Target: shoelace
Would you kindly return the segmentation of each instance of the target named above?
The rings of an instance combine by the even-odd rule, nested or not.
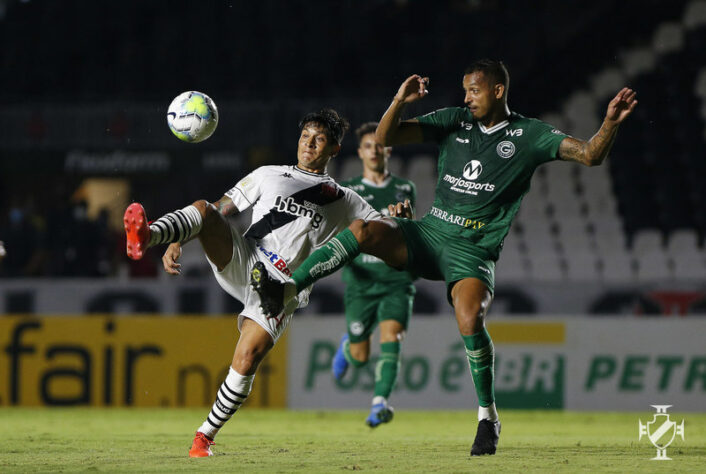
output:
[[[200,433],[199,436],[200,439],[206,442],[208,446],[211,446],[216,444],[215,441],[211,440],[204,435]]]

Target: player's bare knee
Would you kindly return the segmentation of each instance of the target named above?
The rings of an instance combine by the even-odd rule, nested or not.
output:
[[[357,361],[363,363],[367,362],[369,358],[369,354],[367,350],[363,348],[356,349],[356,348],[351,347],[350,350],[350,355]]]
[[[254,350],[248,350],[240,351],[233,360],[233,368],[238,372],[245,375],[254,374],[257,368],[264,355],[257,350],[253,349]]]
[[[471,335],[480,331],[484,325],[485,315],[486,308],[479,302],[474,302],[462,308],[457,309],[457,319],[459,330],[462,335]]]

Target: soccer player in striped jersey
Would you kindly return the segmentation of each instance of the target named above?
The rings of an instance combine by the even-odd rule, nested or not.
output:
[[[385,145],[432,142],[439,146],[438,174],[433,207],[420,221],[395,219],[396,226],[384,221],[356,222],[304,261],[285,285],[272,280],[261,286],[268,290],[262,301],[268,313],[275,312],[303,288],[344,266],[361,252],[377,256],[393,267],[406,269],[416,276],[446,282],[448,299],[453,307],[466,352],[479,403],[479,422],[470,455],[495,454],[500,428],[494,394],[494,348],[485,324],[485,316],[493,296],[495,264],[512,221],[529,186],[532,175],[538,166],[554,160],[574,161],[588,166],[600,165],[608,155],[621,124],[631,114],[637,103],[635,91],[625,87],[608,104],[603,124],[589,141],[570,137],[546,123],[511,112],[508,106],[509,75],[502,61],[480,60],[469,66],[462,77],[465,107],[450,107],[408,120],[400,120],[405,106],[428,95],[428,78],[413,74],[402,83],[377,127],[376,136]]]
[[[362,253],[343,270],[343,279],[346,284],[344,299],[347,330],[332,361],[333,374],[338,379],[342,378],[350,365],[361,367],[367,364],[370,352],[370,338],[378,322],[380,327],[380,353],[375,370],[375,383],[371,411],[366,420],[367,426],[376,427],[391,420],[393,416],[393,408],[388,405],[388,400],[396,382],[400,361],[400,348],[412,311],[415,289],[412,276],[407,272],[395,270],[376,257]],[[375,138],[376,122],[367,122],[357,129],[358,154],[363,166],[362,175],[340,183],[356,192],[372,206],[384,215],[389,215],[400,201],[413,212],[416,199],[416,188],[414,183],[391,174],[387,165],[390,149],[379,144]]]
[[[350,189],[339,186],[326,172],[327,164],[339,151],[348,123],[335,110],[326,109],[305,115],[299,124],[300,134],[297,150],[297,164],[292,166],[262,166],[246,176],[214,204],[201,199],[182,209],[166,214],[149,225],[142,205],[133,202],[125,211],[124,221],[127,238],[127,253],[130,258],[140,259],[149,246],[170,243],[162,259],[166,273],[178,275],[180,270],[181,245],[195,237],[200,241],[219,286],[245,305],[238,318],[239,336],[228,375],[218,391],[211,411],[197,431],[189,454],[190,458],[212,456],[211,446],[217,433],[238,409],[250,393],[257,367],[287,327],[295,309],[308,303],[309,287],[274,314],[265,314],[260,307],[260,297],[250,286],[250,278],[257,279],[255,272],[265,272],[284,281],[311,252],[320,247],[356,219],[381,219],[381,215]],[[252,221],[246,232],[242,233],[225,218],[252,207]]]

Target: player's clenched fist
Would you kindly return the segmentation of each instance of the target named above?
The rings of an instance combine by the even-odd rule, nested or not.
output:
[[[395,97],[395,100],[401,103],[411,103],[423,97],[428,94],[429,78],[415,74],[407,78],[400,87]]]
[[[388,205],[388,211],[391,217],[413,218],[412,207],[408,198],[403,202],[399,202],[396,204],[392,204]]]

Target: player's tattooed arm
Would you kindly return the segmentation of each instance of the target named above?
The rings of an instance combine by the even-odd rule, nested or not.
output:
[[[229,196],[224,196],[213,204],[220,214],[224,216],[232,216],[237,214],[239,211]]]
[[[588,142],[571,137],[567,137],[561,142],[559,150],[559,157],[563,160],[578,162],[588,166],[596,166],[601,164],[607,156],[615,140],[619,126],[632,112],[637,104],[636,92],[628,88],[623,88],[611,101],[608,106],[605,118],[598,132]]]
[[[618,129],[618,125],[612,126],[608,125],[604,122],[598,132],[588,141],[581,140],[571,137],[567,137],[562,140],[559,150],[559,156],[562,160],[578,162],[587,166],[595,166],[599,165],[604,161],[613,145]]]

